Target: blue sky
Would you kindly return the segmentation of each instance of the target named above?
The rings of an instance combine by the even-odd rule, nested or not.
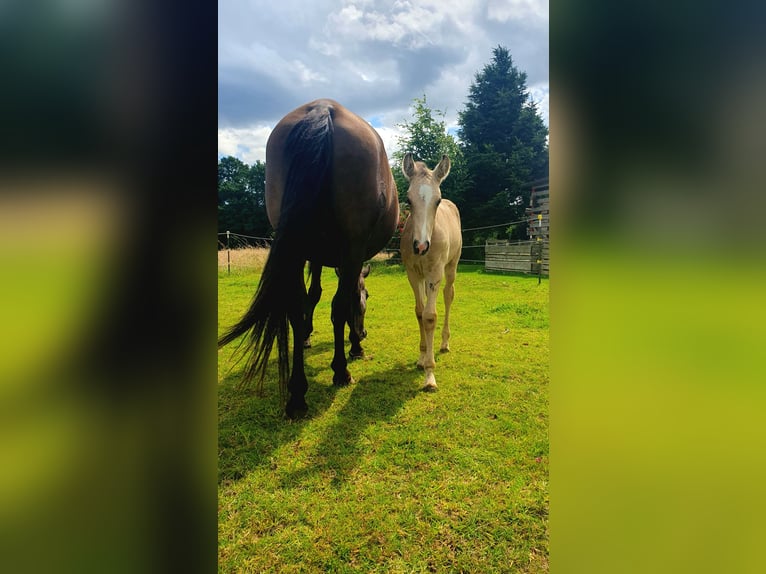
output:
[[[516,67],[527,74],[527,87],[546,124],[548,120],[548,1],[526,0],[316,0],[310,3],[300,0],[222,0],[219,4],[218,44],[219,156],[233,155],[248,163],[264,159],[266,141],[273,126],[284,114],[304,103],[320,97],[333,98],[371,122],[383,138],[390,156],[402,131],[396,125],[412,119],[411,106],[415,98],[427,97],[427,104],[435,111],[444,112],[449,133],[456,133],[458,112],[463,109],[474,75],[492,60],[492,49],[499,44],[509,49]]]

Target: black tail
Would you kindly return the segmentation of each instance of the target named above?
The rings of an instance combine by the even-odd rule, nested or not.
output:
[[[333,125],[330,107],[317,106],[295,125],[288,136],[283,156],[287,167],[286,185],[283,194],[279,222],[259,284],[249,309],[238,323],[229,329],[218,341],[219,348],[250,332],[241,343],[243,353],[248,355],[242,381],[243,386],[250,384],[257,378],[257,389],[261,391],[268,361],[275,339],[277,344],[280,392],[284,400],[290,372],[288,340],[290,313],[303,313],[303,270],[306,258],[306,244],[311,241],[311,219],[321,195],[327,184],[332,155],[332,143]]]

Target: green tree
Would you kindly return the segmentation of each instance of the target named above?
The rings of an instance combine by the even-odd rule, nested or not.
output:
[[[526,74],[515,67],[510,54],[506,48],[499,46],[493,50],[493,60],[479,72],[470,88],[465,109],[459,113],[460,137],[470,185],[464,200],[463,221],[464,228],[489,226],[523,219],[529,199],[529,190],[524,184],[548,174],[548,159],[547,130],[526,88]],[[478,242],[489,236],[503,237],[508,231],[505,227],[472,234],[471,241]],[[516,224],[511,232],[513,238],[526,238],[526,226]]]
[[[271,231],[265,208],[265,164],[257,160],[253,166],[249,166],[235,157],[227,156],[219,160],[218,167],[218,232],[222,233],[228,230],[234,233],[260,237],[267,237]]]
[[[466,171],[462,152],[454,137],[447,132],[445,119],[446,112],[435,112],[428,107],[426,95],[421,99],[414,99],[413,104],[413,120],[397,125],[405,130],[406,134],[398,138],[398,150],[391,155],[394,161],[392,169],[397,186],[400,202],[405,203],[408,184],[401,169],[401,162],[406,152],[411,152],[416,161],[423,161],[432,169],[438,164],[443,154],[449,155],[451,162],[450,176],[441,184],[442,196],[456,202],[459,208],[464,192]],[[435,113],[443,119],[433,118]]]

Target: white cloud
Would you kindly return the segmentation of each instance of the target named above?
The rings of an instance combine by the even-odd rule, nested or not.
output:
[[[369,1],[360,7],[360,3],[349,4],[328,16],[325,27],[325,33],[328,38],[328,45],[332,47],[332,42],[361,42],[372,41],[388,43],[394,46],[404,46],[411,49],[434,43],[442,38],[439,29],[447,14],[438,3],[431,6],[423,2],[412,2],[396,0],[388,6],[381,6],[376,10]],[[330,53],[337,53],[337,48],[329,47]]]
[[[252,43],[246,46],[235,44],[231,42],[225,42],[219,48],[219,65],[243,72],[256,72],[275,79],[280,83],[289,84],[307,85],[313,82],[328,82],[327,78],[320,73],[313,70],[305,63],[299,59],[286,59],[274,49],[259,43]],[[233,74],[229,72],[229,78]]]
[[[395,150],[401,122],[412,120],[410,108],[414,99],[427,95],[427,105],[436,112],[446,111],[447,128],[456,128],[458,112],[464,108],[474,76],[492,61],[492,49],[499,45],[507,47],[517,68],[527,74],[529,92],[547,126],[548,122],[548,3],[544,0],[316,0],[310,4],[300,0],[228,0],[219,4],[219,154],[236,156],[249,163],[264,159],[265,143],[271,128],[284,114],[303,103],[322,97],[332,97],[367,119],[373,119],[390,155]]]
[[[404,130],[398,127],[387,127],[383,126],[375,128],[380,135],[385,147],[389,160],[392,155],[398,148],[397,142],[399,138],[405,135]]]
[[[487,15],[489,19],[501,22],[506,22],[510,20],[521,21],[527,19],[548,20],[549,16],[549,6],[547,0],[489,0],[487,4]]]
[[[258,160],[265,162],[265,155],[266,143],[274,126],[259,126],[246,128],[218,128],[218,157],[233,156],[250,165],[254,164]],[[398,147],[397,142],[399,137],[404,136],[404,130],[396,126],[392,127],[381,126],[375,128],[383,141],[389,158]]]
[[[265,155],[266,143],[273,128],[272,126],[254,126],[256,127],[238,128],[222,128],[218,129],[218,156],[233,156],[250,165],[254,164],[258,160],[265,162]]]

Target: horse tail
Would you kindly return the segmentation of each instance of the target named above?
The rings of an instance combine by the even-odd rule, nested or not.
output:
[[[239,345],[243,355],[248,355],[241,382],[242,386],[250,385],[257,377],[257,390],[261,392],[269,357],[275,342],[277,346],[280,396],[285,399],[290,371],[288,339],[290,313],[298,314],[301,323],[303,310],[302,298],[305,292],[303,273],[307,241],[311,240],[312,216],[321,197],[327,189],[332,158],[333,121],[330,106],[316,106],[292,128],[287,138],[283,156],[287,170],[279,220],[272,245],[257,289],[249,308],[242,318],[218,340],[219,349],[243,335],[250,333]]]

